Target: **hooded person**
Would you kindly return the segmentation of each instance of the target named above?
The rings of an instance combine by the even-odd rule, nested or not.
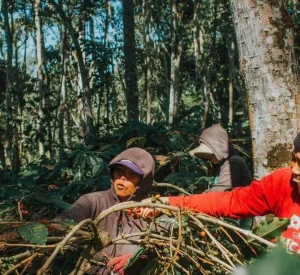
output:
[[[234,150],[227,132],[219,123],[204,130],[201,135],[199,141],[201,145],[189,152],[191,156],[195,156],[209,161],[213,164],[214,177],[213,182],[209,189],[205,192],[218,191],[222,191],[229,190],[235,187],[247,186],[251,183],[252,177],[250,172],[244,159],[237,154]]]
[[[151,190],[154,179],[154,172],[155,164],[151,155],[143,149],[137,148],[131,148],[122,152],[110,161],[109,166],[112,184],[109,190],[90,193],[82,196],[69,208],[56,217],[55,220],[72,220],[79,222],[87,218],[96,219],[101,212],[121,202],[128,201],[140,201],[148,197]],[[138,249],[138,245],[131,245],[113,244],[103,249],[94,256],[94,260],[101,262],[106,262],[110,259],[107,264],[108,268],[102,268],[96,272],[94,270],[91,274],[111,274],[111,272],[118,272],[116,274],[124,274],[123,268],[128,260]],[[144,229],[147,223],[145,220],[139,218],[137,219],[122,212],[114,212],[102,220],[98,225],[99,230],[108,232],[112,238],[125,234],[140,232]],[[140,273],[135,271],[136,275]],[[138,237],[130,239],[138,239]]]

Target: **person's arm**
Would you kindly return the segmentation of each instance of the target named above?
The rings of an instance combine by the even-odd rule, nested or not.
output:
[[[169,197],[169,203],[173,206],[179,206],[183,208],[188,208],[195,211],[205,213],[209,215],[220,217],[224,217],[241,218],[259,216],[265,215],[269,213],[276,213],[278,210],[277,198],[281,187],[281,176],[280,171],[277,171],[263,178],[264,179],[252,182],[250,186],[244,187],[238,187],[231,191],[223,192],[214,192],[196,195],[175,197]]]
[[[91,215],[92,202],[91,202],[90,198],[89,198],[84,195],[72,204],[70,208],[64,211],[53,219],[57,221],[66,220],[73,220],[77,222],[79,222],[87,218],[93,218]]]

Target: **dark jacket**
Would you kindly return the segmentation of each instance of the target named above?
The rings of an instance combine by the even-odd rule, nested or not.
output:
[[[223,191],[231,189],[235,187],[246,186],[250,184],[252,180],[251,174],[244,159],[237,154],[234,150],[230,142],[228,134],[224,128],[220,124],[216,124],[208,128],[203,131],[200,137],[200,142],[203,143],[211,149],[216,157],[220,163],[217,168],[214,177],[214,183],[208,191]]]
[[[79,222],[87,218],[96,219],[101,212],[119,203],[113,185],[109,190],[105,191],[96,192],[84,195],[77,200],[70,208],[59,215],[56,219],[60,220],[67,219],[71,219]],[[128,200],[139,201],[147,197],[151,189],[154,178],[154,170],[155,164],[151,155],[143,149],[137,148],[131,148],[124,151],[114,158],[110,163],[111,164],[123,159],[129,160],[136,164],[144,172],[144,177],[138,185],[136,191],[130,199]],[[128,234],[142,231],[146,227],[146,222],[142,219],[135,219],[131,216],[125,214],[125,212],[114,212],[102,220],[99,224],[99,229],[105,231],[109,232],[112,238],[122,234]],[[135,253],[138,249],[138,245],[124,245],[118,244],[116,245],[111,245],[105,248],[100,252],[95,255],[94,259],[98,261],[103,261],[106,256],[110,258],[131,253]],[[96,274],[110,274],[108,270],[102,269]],[[134,238],[139,240],[139,237]]]

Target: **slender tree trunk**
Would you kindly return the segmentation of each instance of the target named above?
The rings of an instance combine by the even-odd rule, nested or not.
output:
[[[13,116],[17,116],[15,117],[19,118],[14,120],[13,133],[12,147],[13,153],[13,162],[12,166],[16,171],[20,171],[20,167],[21,165],[20,161],[22,158],[22,137],[21,139],[22,131],[22,118],[22,108],[20,104],[20,99],[22,96],[22,90],[17,93],[12,95],[13,102],[15,107],[12,106],[12,108]],[[19,42],[17,37],[15,37],[13,45],[15,55],[14,58],[14,71],[17,72],[19,71],[18,64],[18,42]],[[10,15],[11,19],[11,36],[13,39],[15,32],[15,28],[14,15],[12,11]]]
[[[38,131],[37,136],[38,134],[38,152],[41,157],[45,154],[44,143],[44,111],[45,103],[44,84],[43,61],[43,50],[42,46],[43,44],[42,39],[43,41],[42,26],[41,22],[40,13],[41,5],[40,0],[35,0],[34,7],[35,20],[36,36],[36,49],[37,67],[36,65],[37,73],[37,87],[39,95],[39,109],[38,113],[39,113]]]
[[[61,156],[65,147],[66,142],[65,139],[65,110],[67,109],[66,102],[66,76],[67,62],[66,53],[67,39],[65,27],[66,26],[62,25],[61,36],[61,59],[62,69],[61,76],[60,99],[59,116],[58,114],[59,125],[58,123],[59,131],[59,144],[60,156]]]
[[[95,77],[94,78],[95,70],[95,63],[97,56],[96,58],[95,50],[93,50],[91,55],[92,57],[91,63],[89,71],[89,80],[90,78],[89,85],[91,90],[93,90],[94,89]],[[95,36],[94,23],[94,19],[92,18],[89,22],[90,37],[90,41],[93,46],[95,43]]]
[[[125,92],[127,108],[127,116],[128,120],[139,120],[139,93],[137,85],[136,64],[136,55],[135,34],[135,30],[134,9],[133,0],[122,0],[123,6],[123,24],[124,32],[123,30],[124,38],[124,49],[125,71],[125,76],[126,90]]]
[[[147,0],[143,0],[143,5],[142,3],[143,8],[144,28],[144,35],[145,55],[145,85],[146,99],[147,105],[146,122],[149,126],[151,123],[151,83],[150,54],[151,49],[150,46],[150,17],[149,4]]]
[[[11,29],[9,20],[8,5],[8,1],[2,1],[2,9],[4,20],[5,37],[7,46],[7,58],[6,81],[5,99],[6,115],[6,140],[3,142],[5,162],[5,167],[12,168],[12,147],[13,129],[12,125],[13,121],[13,114],[11,101],[13,92],[12,73],[13,46]]]
[[[179,101],[179,82],[180,64],[182,52],[182,41],[179,32],[177,16],[177,0],[172,0],[172,30],[171,59],[170,80],[169,103],[169,115],[168,124],[172,125],[177,116]]]
[[[197,90],[200,86],[199,84],[200,70],[200,50],[201,52],[200,45],[200,23],[199,21],[201,20],[200,15],[200,2],[199,4],[196,0],[194,3],[193,24],[193,44],[194,48],[195,66],[195,74],[196,80],[195,80]]]
[[[243,0],[237,1],[231,0],[234,22],[238,44],[241,68],[244,74],[246,87],[248,93],[249,115],[253,149],[255,177],[259,178],[279,167],[287,166],[290,159],[290,152],[293,147],[293,140],[299,130],[300,114],[299,88],[292,65],[293,59],[293,33],[291,20],[284,1],[273,1],[255,2],[248,0]]]
[[[229,103],[228,124],[230,126],[232,126],[234,119],[234,108],[233,93],[234,89],[233,85],[235,69],[234,62],[234,56],[235,46],[232,38],[230,34],[229,37],[227,39],[227,47],[229,63],[229,73],[228,90],[229,94],[228,99],[229,97]]]

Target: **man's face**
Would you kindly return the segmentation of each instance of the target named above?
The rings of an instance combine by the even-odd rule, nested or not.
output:
[[[293,152],[292,159],[290,166],[292,170],[293,176],[293,182],[297,183],[299,192],[300,194],[300,152]]]
[[[196,156],[203,159],[207,160],[214,164],[218,164],[219,162],[215,155],[213,154],[203,153],[199,154],[195,153],[195,157]]]
[[[116,194],[121,202],[126,201],[130,196],[134,194],[136,190],[136,186],[137,186],[141,178],[140,176],[126,166],[119,165],[114,168],[114,169],[112,173],[113,184]]]

